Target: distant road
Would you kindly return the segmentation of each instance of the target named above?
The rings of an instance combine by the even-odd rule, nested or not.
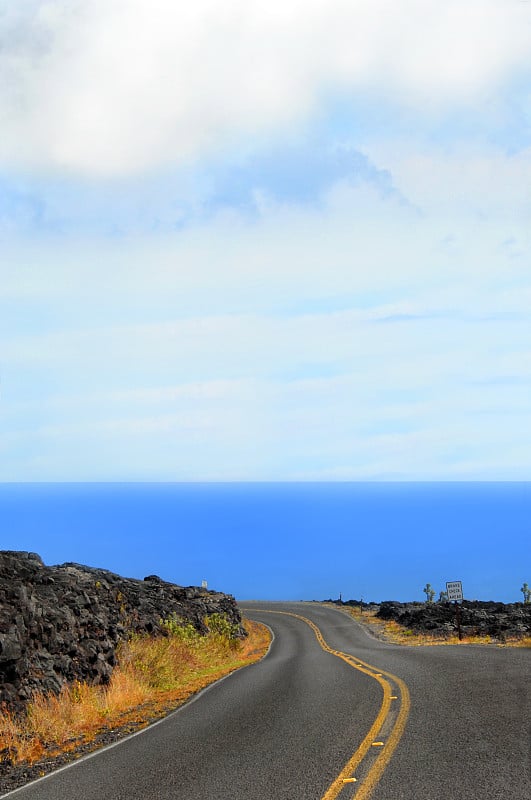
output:
[[[406,647],[377,642],[344,613],[315,604],[247,603],[246,615],[269,625],[276,635],[268,656],[259,663],[236,672],[201,694],[197,699],[150,729],[9,795],[20,800],[300,800],[344,800],[348,798],[380,800],[522,800],[530,796],[530,700],[531,654],[530,650],[474,646]]]

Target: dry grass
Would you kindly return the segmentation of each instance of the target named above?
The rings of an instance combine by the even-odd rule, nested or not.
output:
[[[91,686],[78,682],[63,688],[59,695],[36,694],[25,715],[17,718],[5,710],[0,716],[0,753],[14,764],[30,763],[76,749],[80,745],[90,742],[104,731],[129,724],[142,725],[181,705],[192,695],[219,678],[241,667],[259,660],[269,647],[270,635],[267,627],[245,619],[244,624],[249,635],[244,641],[236,640],[214,631],[206,636],[191,635],[189,629],[184,636],[175,631],[165,638],[134,637],[120,646],[118,653],[118,662],[108,686]]]
[[[488,635],[465,635],[459,640],[457,633],[441,634],[417,633],[393,621],[388,621],[378,618],[374,610],[364,610],[362,614],[359,608],[351,607],[342,608],[359,622],[367,627],[372,633],[385,641],[412,646],[427,645],[472,644],[494,644],[500,647],[531,647],[531,637],[509,638],[505,641],[501,642],[495,638]]]

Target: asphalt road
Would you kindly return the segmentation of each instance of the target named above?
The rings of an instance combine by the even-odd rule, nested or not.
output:
[[[403,647],[377,642],[344,613],[315,604],[248,604],[246,614],[269,625],[276,635],[267,658],[237,672],[206,690],[195,700],[150,729],[8,795],[19,800],[219,800],[323,800],[370,797],[374,800],[526,800],[531,797],[530,650],[475,646]],[[317,625],[325,641],[320,645],[315,630],[299,618],[270,610],[301,614]]]

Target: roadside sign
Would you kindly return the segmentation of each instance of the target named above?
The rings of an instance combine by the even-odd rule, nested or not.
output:
[[[462,641],[461,622],[461,608],[459,603],[463,601],[462,585],[461,581],[454,581],[452,582],[446,582],[446,588],[448,600],[455,602],[455,606],[456,620],[459,640]]]
[[[451,582],[446,582],[446,588],[448,599],[448,601],[452,601],[459,602],[463,600],[462,585],[462,581],[455,581]]]

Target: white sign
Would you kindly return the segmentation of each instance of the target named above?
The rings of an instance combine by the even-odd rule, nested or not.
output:
[[[446,585],[447,596],[449,601],[463,601],[462,585],[462,581],[455,581],[453,582],[447,582]]]

